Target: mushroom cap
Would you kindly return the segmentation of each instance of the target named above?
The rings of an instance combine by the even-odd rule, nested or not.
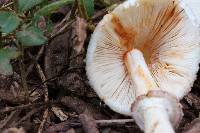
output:
[[[175,96],[180,99],[189,92],[192,85],[196,77],[196,74],[199,68],[200,56],[200,35],[199,30],[193,21],[194,15],[187,11],[185,11],[185,5],[176,0],[128,0],[117,7],[109,14],[105,15],[102,21],[100,21],[93,34],[87,51],[86,66],[87,74],[91,85],[99,96],[110,108],[119,113],[127,115],[131,115],[131,104],[136,100],[136,95],[135,86],[125,65],[125,54],[135,48],[139,49],[142,52],[151,74],[159,88],[163,91],[165,91]]]

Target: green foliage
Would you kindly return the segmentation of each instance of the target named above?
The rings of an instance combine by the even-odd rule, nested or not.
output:
[[[20,54],[24,55],[23,52],[23,47],[38,46],[46,43],[47,39],[44,35],[43,31],[39,28],[38,27],[38,23],[41,19],[42,16],[46,16],[48,17],[44,17],[47,19],[50,14],[58,9],[62,6],[70,4],[74,2],[76,0],[61,0],[48,4],[50,2],[47,0],[15,0],[16,4],[9,6],[4,9],[0,11],[0,40],[0,46],[1,44],[0,53],[0,73],[3,74],[12,74],[12,67],[9,60],[17,58]],[[2,40],[5,38],[9,38],[9,36],[14,39],[9,41],[11,41],[15,42],[17,47],[13,48],[7,48],[7,42]],[[44,20],[44,23],[46,23],[46,28],[47,32],[52,30],[52,24],[50,20]],[[83,3],[87,5],[85,7],[91,8],[91,4],[89,7],[89,3]],[[89,11],[90,14],[92,12],[91,9]],[[32,8],[36,6],[38,7],[36,8]]]
[[[36,46],[44,44],[46,41],[47,40],[45,36],[44,38],[43,32],[38,28],[36,27],[30,27],[28,28],[27,28],[23,30],[16,33],[16,36],[19,41],[20,41],[23,46]]]
[[[43,2],[43,0],[18,0],[18,8],[19,12],[27,11],[28,10],[37,5]]]
[[[13,31],[19,26],[20,22],[20,20],[15,13],[12,12],[2,11],[0,13],[0,32],[9,33]]]
[[[8,48],[4,49],[0,49],[0,73],[6,75],[11,75],[13,71],[12,72],[12,67],[10,63],[10,60],[16,58],[20,55],[20,52],[16,51],[16,49],[14,48]]]
[[[62,6],[70,4],[74,2],[74,0],[60,0],[58,1],[45,6],[37,11],[35,14],[37,16],[46,16],[50,14],[61,7]]]
[[[87,17],[92,17],[94,13],[94,0],[80,0],[81,5],[83,9],[83,11],[84,9],[87,14]]]

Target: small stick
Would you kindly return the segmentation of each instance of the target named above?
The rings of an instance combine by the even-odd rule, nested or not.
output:
[[[29,91],[28,86],[26,79],[26,75],[25,68],[23,61],[24,59],[22,59],[20,63],[19,62],[20,66],[21,78],[23,88],[25,93],[25,97],[26,101],[29,101],[29,94],[28,89]],[[22,57],[23,58],[24,54]]]
[[[48,108],[44,111],[43,118],[43,120],[40,125],[38,131],[38,133],[42,133],[44,128],[44,125],[47,119],[49,111]],[[36,67],[38,72],[42,81],[42,82],[46,81],[46,78],[43,71],[38,63],[37,62]],[[48,102],[49,101],[48,94],[49,96],[48,92],[48,88],[46,83],[44,83],[44,90],[45,94],[44,92],[45,102]]]
[[[43,120],[40,125],[38,131],[38,133],[42,133],[44,128],[44,125],[47,119],[49,113],[48,109],[46,109],[43,115]]]
[[[99,126],[105,126],[118,125],[122,125],[128,123],[132,123],[135,121],[132,119],[117,119],[113,120],[95,120],[95,121],[98,125]]]
[[[48,131],[56,132],[61,130],[59,129],[63,129],[62,131],[69,129],[71,127],[80,127],[82,124],[79,122],[75,122],[66,121],[59,123],[48,127]],[[135,121],[132,119],[115,119],[111,120],[95,120],[95,122],[98,126],[102,127],[101,126],[103,127],[105,126],[120,125],[125,125],[127,123],[132,123]]]
[[[0,114],[7,113],[12,111],[25,109],[35,106],[42,105],[45,103],[33,103],[35,104],[30,104],[22,105],[14,107],[6,107],[0,110]]]
[[[42,46],[37,54],[37,55],[34,62],[37,62],[41,56],[44,50],[44,46]],[[32,63],[28,68],[26,74],[25,78],[26,77],[27,77],[30,72],[32,71],[35,64],[36,63]]]
[[[22,123],[24,121],[29,118],[34,114],[44,108],[44,106],[40,106],[42,107],[36,108],[34,109],[29,112],[23,117],[18,121],[16,121],[18,122],[13,125],[13,126],[17,126],[16,127]]]
[[[43,83],[44,82],[46,81],[46,78],[42,69],[40,65],[37,63],[36,66],[38,72]],[[49,101],[48,96],[48,88],[46,83],[44,83],[44,89],[45,93],[44,94],[45,98],[45,102],[48,102]]]
[[[11,113],[6,120],[2,123],[1,122],[0,129],[4,128],[9,121],[10,121],[17,111],[15,111],[11,112]]]

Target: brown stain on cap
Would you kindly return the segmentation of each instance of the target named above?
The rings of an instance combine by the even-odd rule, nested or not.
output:
[[[114,29],[115,33],[116,32],[120,39],[120,43],[122,47],[128,49],[126,50],[131,51],[133,49],[133,45],[135,40],[136,32],[132,29],[134,28],[128,27],[124,27],[121,23],[120,19],[114,14],[112,14],[113,16],[111,21],[113,25]]]

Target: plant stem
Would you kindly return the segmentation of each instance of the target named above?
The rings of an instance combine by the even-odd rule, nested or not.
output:
[[[38,133],[42,133],[44,128],[44,126],[48,117],[49,113],[49,109],[47,108],[46,108],[43,115],[43,120],[40,125],[38,131]],[[47,80],[41,67],[37,62],[36,67],[36,68],[43,83],[44,82]],[[44,98],[45,102],[47,102],[49,101],[49,98],[48,87],[46,83],[44,83],[44,94],[45,100]]]
[[[1,49],[3,44],[2,43],[2,33],[0,31],[0,47]]]
[[[86,20],[88,20],[89,19],[84,5],[82,4],[81,4],[80,0],[75,0],[77,1],[77,5],[80,16]]]
[[[21,78],[23,87],[25,94],[26,101],[28,102],[29,100],[28,85],[27,84],[26,77],[25,66],[23,62],[24,60],[24,49],[22,45],[20,43],[18,46],[19,50],[20,48],[21,54],[21,59],[20,66]]]
[[[103,6],[107,7],[111,5],[111,2],[107,0],[99,0],[99,1]]]
[[[75,15],[78,5],[77,1],[75,0],[75,1],[72,6],[72,9],[70,15],[70,19],[75,19]]]

